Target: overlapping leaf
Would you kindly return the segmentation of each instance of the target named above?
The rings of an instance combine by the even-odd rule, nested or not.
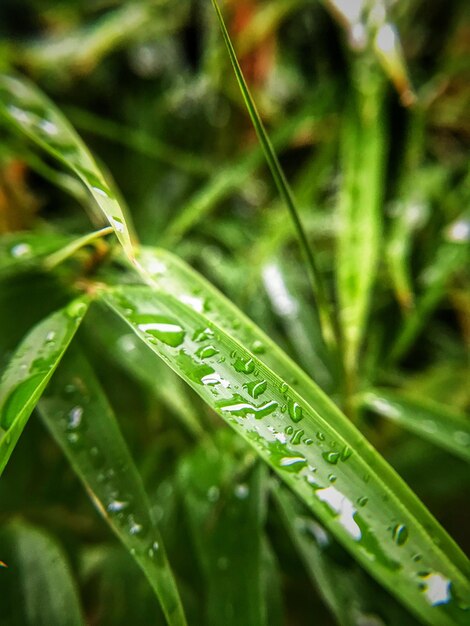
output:
[[[102,295],[103,301],[121,316],[139,337],[187,382],[222,418],[254,447],[259,454],[299,496],[365,568],[412,610],[430,624],[464,624],[468,616],[461,607],[470,591],[468,560],[407,487],[322,393],[310,383],[307,398],[247,349],[253,342],[241,343],[233,337],[245,322],[242,316],[233,316],[229,335],[203,312],[216,307],[213,295],[199,291],[199,303],[192,301],[197,310],[157,288],[146,286],[128,286],[112,289]],[[270,346],[264,337],[265,355],[270,353]],[[280,361],[280,369],[286,370],[286,358]],[[302,382],[302,391],[308,387]]]
[[[128,216],[125,216],[115,191],[109,185],[87,148],[69,123],[53,104],[40,90],[27,80],[18,76],[8,75],[0,75],[0,119],[17,131],[23,133],[74,172],[83,182],[89,190],[97,204],[112,227],[128,255],[132,256],[132,235]]]
[[[73,338],[88,308],[88,299],[79,299],[72,302],[65,308],[50,315],[31,330],[14,353],[0,381],[0,425],[3,430],[3,435],[0,440],[0,474],[2,473],[21,434],[36,404]]]
[[[143,485],[118,426],[111,408],[90,366],[78,348],[71,348],[39,405],[41,415],[107,522],[139,565],[159,598],[164,613],[170,626],[184,626],[186,621],[176,585],[166,555],[159,531],[154,521]]]

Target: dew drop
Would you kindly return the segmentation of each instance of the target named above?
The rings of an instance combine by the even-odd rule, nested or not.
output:
[[[337,464],[338,461],[340,457],[340,452],[331,451],[330,452],[326,452],[322,454],[322,456],[328,463],[333,464]]]
[[[213,356],[219,352],[214,346],[210,345],[208,346],[202,347],[198,350],[197,350],[196,354],[199,358],[204,359],[208,358],[212,356]]]
[[[408,530],[406,526],[401,524],[397,524],[393,529],[393,538],[395,542],[395,543],[400,546],[405,544],[408,538]]]
[[[25,243],[20,243],[18,244],[17,244],[11,248],[10,253],[14,258],[20,258],[30,254],[31,252],[31,248],[29,244]]]
[[[240,500],[243,500],[247,498],[249,494],[249,488],[247,484],[242,483],[236,485],[234,491],[235,497]]]
[[[298,422],[302,419],[303,415],[303,410],[301,406],[296,402],[290,399],[288,401],[288,411],[289,415],[293,422],[297,423]]]
[[[145,315],[135,317],[133,321],[137,324],[139,329],[146,334],[163,342],[164,343],[173,347],[178,347],[183,343],[185,336],[185,332],[178,322],[170,318],[161,316]]]
[[[360,507],[364,507],[367,503],[368,501],[368,497],[366,496],[362,496],[357,499],[357,502]]]
[[[83,415],[83,408],[80,406],[74,406],[69,413],[68,418],[67,426],[69,430],[74,430],[80,427]]]

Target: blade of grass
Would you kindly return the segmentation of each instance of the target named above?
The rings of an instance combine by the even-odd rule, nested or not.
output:
[[[166,555],[161,536],[153,518],[148,500],[140,477],[123,438],[112,410],[92,369],[78,347],[72,347],[58,370],[39,405],[39,412],[46,425],[67,457],[75,471],[93,499],[99,511],[143,571],[159,600],[169,626],[184,626],[186,622],[178,591]]]
[[[0,475],[1,475],[26,424],[41,395],[69,346],[88,309],[88,300],[81,298],[72,302],[65,308],[54,313],[35,326],[21,343],[13,355],[0,381],[0,425],[4,432],[0,440]]]
[[[25,135],[75,173],[88,188],[96,203],[114,230],[115,234],[129,256],[133,259],[133,233],[131,229],[129,217],[124,215],[115,192],[109,185],[92,156],[71,125],[48,98],[34,85],[22,77],[2,74],[0,78],[0,119],[8,126]]]
[[[261,119],[244,77],[222,15],[216,0],[212,1],[234,71],[239,86],[245,103],[278,191],[286,206],[296,229],[301,249],[306,261],[306,265],[320,320],[324,342],[328,345],[333,347],[337,340],[336,328],[326,291],[308,240],[298,213],[292,191],[279,162],[263,123]]]
[[[362,407],[367,408],[418,435],[458,456],[469,463],[470,460],[470,420],[466,419],[465,415],[451,409],[445,405],[405,393],[383,389],[373,389],[359,395],[357,401]]]
[[[221,431],[213,444],[203,444],[183,460],[178,472],[180,489],[188,522],[206,583],[206,618],[203,622],[209,626],[248,624],[252,626],[266,626],[266,599],[263,592],[262,543],[267,501],[267,488],[265,468],[259,466],[240,473],[240,465],[246,452],[245,446],[236,446],[231,432]]]
[[[2,624],[10,626],[84,626],[85,622],[81,613],[79,595],[72,577],[70,567],[62,550],[53,538],[45,532],[18,520],[13,520],[0,530],[0,541],[2,556],[8,563],[8,569],[0,572],[0,577],[2,588],[2,613],[0,620]]]
[[[239,435],[243,437],[321,520],[334,535],[373,576],[412,611],[426,622],[438,626],[465,624],[468,615],[461,607],[464,598],[470,595],[469,562],[457,546],[406,485],[368,444],[333,404],[324,401],[309,403],[254,354],[206,316],[158,289],[145,286],[124,286],[102,292],[100,299],[120,316],[142,341],[186,381]],[[232,319],[227,325],[242,324],[242,319]]]

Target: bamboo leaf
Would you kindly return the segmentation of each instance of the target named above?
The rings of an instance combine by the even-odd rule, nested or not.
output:
[[[246,347],[233,337],[232,328],[246,323],[242,315],[230,319],[230,335],[206,316],[204,310],[217,305],[207,294],[198,293],[204,305],[201,313],[155,287],[143,286],[116,287],[102,294],[101,299],[125,321],[141,339],[189,384],[239,435],[243,437],[320,519],[335,536],[372,575],[412,611],[428,623],[437,625],[464,624],[468,616],[461,605],[470,592],[468,560],[406,485],[368,444],[336,407],[311,383],[308,401]]]
[[[36,87],[23,77],[2,74],[0,78],[0,118],[17,131],[24,134],[71,170],[79,177],[89,190],[101,211],[109,222],[128,255],[133,258],[132,233],[128,216],[124,215],[115,191],[109,186],[103,174],[85,145],[70,124],[50,100]]]
[[[117,424],[116,419],[100,385],[88,363],[78,348],[73,348],[56,374],[39,405],[39,411],[44,421],[93,499],[99,511],[141,568],[158,597],[169,625],[182,626],[186,624],[185,616],[159,531],[153,519],[149,503],[140,477]]]
[[[350,105],[343,131],[342,162],[344,178],[339,207],[340,227],[337,251],[337,286],[339,305],[339,312],[344,348],[345,368],[353,382],[358,368],[358,359],[368,319],[372,289],[375,281],[381,241],[381,209],[384,167],[386,152],[385,135],[382,111],[383,86],[377,77],[368,79],[375,83],[368,93],[367,99],[360,93],[355,94],[356,102]]]
[[[203,574],[206,580],[206,619],[204,623],[208,626],[249,624],[253,626],[266,625],[266,601],[263,591],[263,527],[266,513],[267,487],[265,472],[263,467],[250,468],[240,471],[240,463],[246,453],[245,446],[234,445],[232,433],[223,431],[213,444],[205,443],[184,459],[179,470],[179,482],[187,516]]]
[[[0,476],[3,471],[20,437],[35,406],[73,338],[88,309],[88,299],[80,298],[72,302],[66,307],[52,314],[35,326],[21,343],[13,355],[0,381],[0,425],[3,430],[3,435],[0,440]]]
[[[0,570],[0,577],[2,589],[2,609],[0,617],[0,624],[11,626],[81,626],[85,624],[81,612],[79,597],[71,573],[69,565],[62,550],[52,537],[40,530],[23,522],[12,521],[0,529],[0,543],[2,554],[8,565],[8,569]]]
[[[318,523],[289,491],[275,482],[272,494],[286,530],[311,580],[325,603],[341,626],[356,626],[360,623],[399,624],[414,626],[415,622],[411,617],[368,577],[358,565],[335,557],[337,546],[328,532]]]
[[[362,393],[358,398],[359,403],[364,407],[370,409],[379,415],[388,419],[458,456],[464,460],[470,462],[470,421],[462,414],[449,408],[445,405],[401,392],[384,389],[375,389]]]

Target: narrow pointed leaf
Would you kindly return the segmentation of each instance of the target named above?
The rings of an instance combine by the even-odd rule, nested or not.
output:
[[[258,453],[322,521],[336,537],[370,573],[427,623],[436,625],[464,624],[469,616],[461,606],[470,593],[469,564],[465,556],[404,483],[370,447],[359,433],[337,409],[326,400],[310,403],[243,345],[201,313],[157,289],[146,286],[129,286],[112,289],[101,295],[102,300],[118,314],[144,342],[184,379],[237,433],[248,441]]]
[[[88,300],[79,299],[70,303],[67,307],[52,314],[38,324],[23,340],[12,357],[0,381],[0,425],[4,432],[0,440],[0,476],[3,471],[30,416],[46,386],[70,344],[88,308]]]
[[[179,482],[189,525],[206,582],[207,595],[206,604],[207,626],[250,624],[256,626],[266,625],[266,601],[263,588],[263,529],[267,500],[267,485],[264,467],[251,468],[240,475],[240,452],[236,451],[231,433],[223,432],[216,440],[215,445],[201,445],[189,456],[184,459],[179,470]],[[247,454],[242,445],[241,452]]]
[[[359,395],[359,401],[361,405],[390,420],[467,461],[470,462],[470,421],[462,414],[436,402],[416,397],[402,392],[383,389],[374,389]]]
[[[53,538],[41,530],[19,521],[12,521],[0,530],[0,546],[2,557],[7,561],[8,569],[0,570],[0,583],[2,590],[2,604],[0,618],[0,623],[9,626],[81,626],[85,624],[81,613],[79,596],[72,577],[69,565],[62,551]]]
[[[344,346],[344,361],[347,372],[353,377],[358,368],[358,359],[368,320],[372,289],[375,281],[381,241],[381,209],[385,155],[385,136],[382,109],[383,87],[376,77],[371,96],[366,99],[356,93],[357,102],[350,105],[343,131],[343,147],[342,164],[344,177],[339,206],[340,228],[337,252],[337,284],[340,320]]]
[[[112,227],[128,255],[133,256],[132,236],[128,217],[125,217],[115,192],[106,181],[103,174],[83,142],[69,123],[50,100],[36,87],[24,78],[10,75],[0,75],[0,119],[20,132],[25,134],[32,140],[74,172],[83,182],[89,190],[97,204]]]
[[[40,414],[109,525],[139,565],[159,598],[164,613],[170,626],[184,626],[186,621],[176,585],[166,555],[159,531],[154,521],[142,482],[118,426],[115,416],[93,371],[78,347],[73,347],[58,370],[39,405]]]
[[[223,37],[237,81],[254,128],[256,132],[269,168],[279,193],[287,208],[296,230],[298,239],[304,256],[311,285],[323,330],[322,335],[326,343],[333,345],[336,340],[336,326],[331,313],[328,299],[321,275],[318,270],[316,261],[312,251],[298,212],[292,191],[269,138],[245,79],[221,12],[216,0],[212,1]]]

